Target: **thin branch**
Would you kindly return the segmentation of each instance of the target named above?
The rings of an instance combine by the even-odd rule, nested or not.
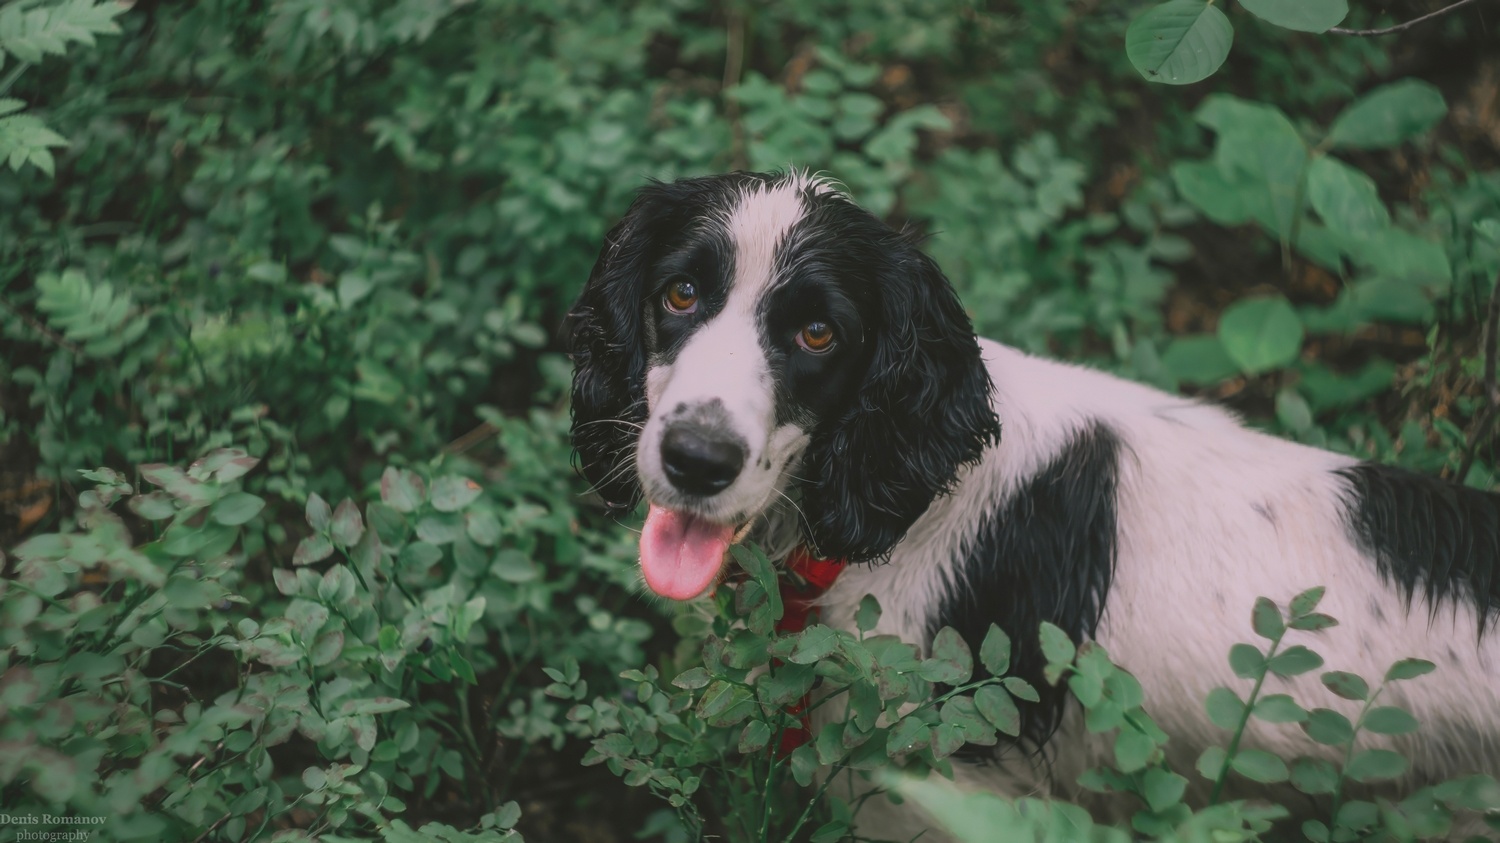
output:
[[[0,306],[25,322],[44,337],[50,341],[76,355],[82,355],[84,352],[82,347],[66,339],[62,335],[51,329],[37,318],[24,312],[4,299],[0,299]]]
[[[726,29],[726,59],[721,91],[725,101],[724,106],[731,130],[731,161],[733,169],[742,169],[747,166],[745,134],[738,100],[729,92],[740,83],[743,72],[745,45],[747,35],[746,12],[737,4],[730,4]]]
[[[1397,33],[1429,20],[1448,14],[1477,0],[1457,0],[1459,1],[1443,8],[1401,24],[1381,29],[1373,29],[1357,30],[1338,27],[1331,28],[1326,31],[1331,34],[1368,37],[1381,36]]]
[[[1497,353],[1500,349],[1500,296],[1500,275],[1497,275],[1490,299],[1481,341],[1484,356],[1483,377],[1483,393],[1486,405],[1476,424],[1471,438],[1466,448],[1463,462],[1455,479],[1460,483],[1464,482],[1475,459],[1480,443],[1484,441],[1500,407],[1500,388],[1497,384]]]

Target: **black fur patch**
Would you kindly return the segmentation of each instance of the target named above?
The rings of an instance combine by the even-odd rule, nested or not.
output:
[[[1021,742],[1038,750],[1059,726],[1067,696],[1065,687],[1049,687],[1043,679],[1044,660],[1039,643],[1039,625],[1046,620],[1064,629],[1077,643],[1094,636],[1113,575],[1117,552],[1116,511],[1120,441],[1112,429],[1097,421],[1076,433],[1060,454],[984,522],[967,557],[957,566],[956,587],[944,597],[928,634],[948,625],[956,629],[976,653],[992,622],[1011,636],[1013,647],[1010,673],[1031,682],[1041,697],[1040,703],[1019,702],[1022,718]]]
[[[1478,612],[1480,634],[1500,611],[1500,495],[1473,489],[1391,466],[1365,463],[1341,470],[1339,474],[1350,482],[1348,521],[1355,542],[1374,558],[1382,578],[1398,587],[1408,603],[1419,593],[1428,599],[1433,614],[1444,600],[1468,600]]]

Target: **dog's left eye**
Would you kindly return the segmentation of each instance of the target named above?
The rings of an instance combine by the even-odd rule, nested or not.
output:
[[[816,321],[810,323],[801,330],[796,338],[797,344],[803,349],[813,353],[825,353],[832,347],[834,339],[834,332],[832,326],[825,322]]]
[[[686,280],[679,280],[669,287],[664,297],[664,303],[669,311],[679,314],[690,314],[696,310],[699,295],[695,285],[691,282]]]

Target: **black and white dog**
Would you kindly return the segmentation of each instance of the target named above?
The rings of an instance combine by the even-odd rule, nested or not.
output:
[[[1420,656],[1439,665],[1436,675],[1390,688],[1381,701],[1408,706],[1423,728],[1395,745],[1411,759],[1411,784],[1465,771],[1500,772],[1500,497],[1262,435],[1218,408],[1079,367],[1039,359],[977,337],[949,282],[912,237],[892,230],[820,178],[742,173],[648,185],[610,234],[569,321],[575,362],[573,439],[585,477],[621,511],[648,500],[640,562],[646,585],[659,596],[686,601],[714,587],[732,542],[746,534],[783,557],[799,545],[852,564],[824,596],[824,621],[852,628],[852,611],[867,592],[885,607],[880,630],[924,643],[942,626],[956,627],[975,647],[992,621],[1015,639],[1014,671],[1043,688],[1037,630],[1042,619],[1103,645],[1145,688],[1147,709],[1171,736],[1176,769],[1188,771],[1201,748],[1226,738],[1205,716],[1202,701],[1216,684],[1240,688],[1225,659],[1232,643],[1247,639],[1251,604],[1261,594],[1281,602],[1313,585],[1328,587],[1321,609],[1344,623],[1305,639],[1336,668],[1375,680],[1397,659]],[[1048,757],[1044,772],[1024,763],[964,767],[963,776],[1002,791],[1075,798],[1074,775],[1107,752],[1058,692],[1025,711],[1025,737]],[[1264,729],[1250,740],[1290,758],[1312,747],[1300,731]],[[1289,688],[1306,705],[1339,706],[1310,673]]]

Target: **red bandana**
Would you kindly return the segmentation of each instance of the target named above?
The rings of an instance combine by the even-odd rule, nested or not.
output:
[[[799,546],[786,561],[786,568],[792,577],[783,577],[780,582],[780,594],[784,608],[783,616],[776,626],[777,632],[792,633],[803,631],[808,624],[810,614],[814,614],[816,602],[833,584],[848,562],[842,559],[825,559],[814,556],[805,546]],[[783,731],[779,752],[781,758],[810,741],[810,724],[806,711],[810,701],[805,694],[801,700],[790,705],[786,709],[789,714],[799,716],[801,726]]]

